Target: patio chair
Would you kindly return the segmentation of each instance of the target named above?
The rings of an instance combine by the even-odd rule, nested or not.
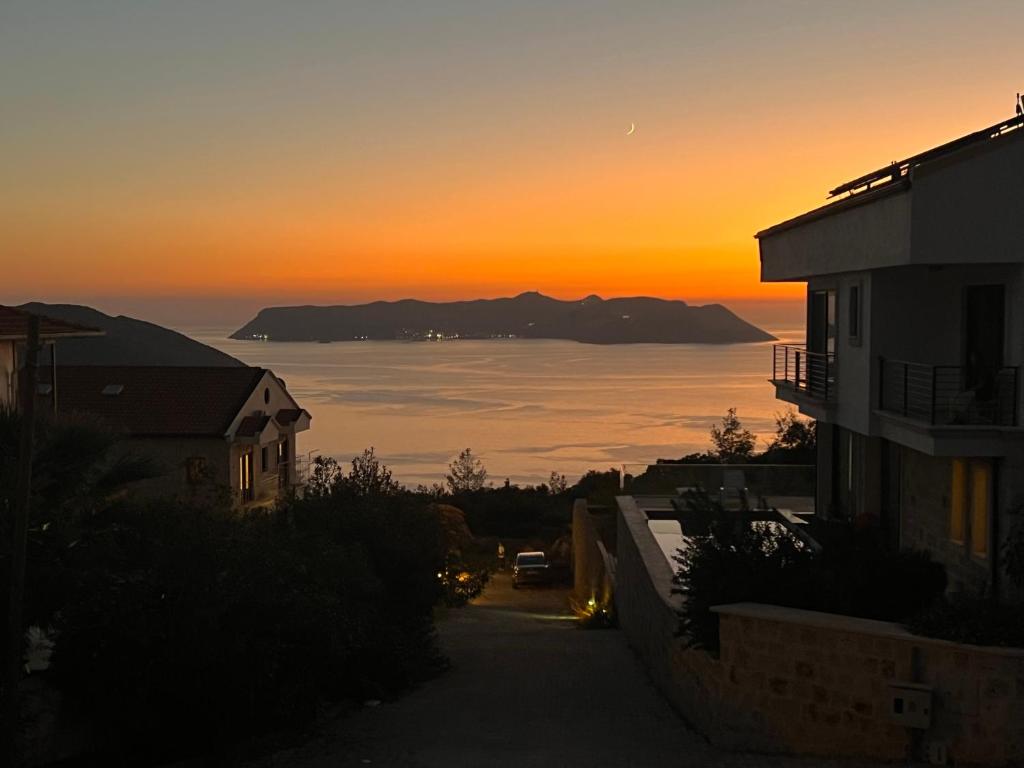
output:
[[[719,499],[723,508],[729,509],[728,501],[734,499],[738,501],[740,510],[749,510],[748,491],[743,470],[729,469],[722,471],[722,484],[719,490]]]

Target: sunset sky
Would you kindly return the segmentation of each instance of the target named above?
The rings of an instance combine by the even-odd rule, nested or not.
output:
[[[926,0],[643,2],[440,0],[405,2],[113,2],[8,2],[0,6],[0,301],[83,301],[113,310],[187,297],[218,306],[486,297],[536,290],[558,296],[643,294],[700,301],[792,298],[799,286],[760,286],[754,231],[822,203],[828,188],[868,170],[1012,115],[1016,91],[1024,89],[1024,2]]]

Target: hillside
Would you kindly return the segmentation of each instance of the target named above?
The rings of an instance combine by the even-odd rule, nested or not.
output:
[[[356,305],[275,307],[261,310],[256,317],[233,334],[231,338],[285,341],[419,340],[437,337],[482,338],[513,337],[539,339],[560,339],[599,344],[646,343],[705,343],[718,344],[767,341],[775,337],[743,320],[722,305],[691,306],[684,302],[641,297],[608,299],[592,296],[576,301],[561,301],[531,291],[512,298],[439,303],[411,300]]]
[[[99,337],[60,340],[57,345],[58,365],[149,365],[172,366],[239,366],[244,364],[233,357],[172,330],[145,321],[123,316],[112,317],[86,306],[32,302],[19,308],[35,313],[104,330],[106,335]]]

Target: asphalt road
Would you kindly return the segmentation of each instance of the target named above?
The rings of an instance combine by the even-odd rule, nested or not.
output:
[[[687,727],[655,689],[618,630],[580,630],[568,609],[565,589],[512,589],[508,576],[499,575],[473,605],[451,612],[438,626],[453,667],[448,673],[395,701],[363,708],[324,725],[318,738],[259,762],[274,768],[319,768],[368,765],[410,768],[473,768],[478,765],[505,768],[713,766],[810,766],[824,763],[720,752]]]

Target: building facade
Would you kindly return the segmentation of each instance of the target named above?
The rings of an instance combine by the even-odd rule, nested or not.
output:
[[[806,345],[774,347],[771,376],[778,397],[818,421],[818,513],[880,527],[893,547],[925,549],[947,566],[952,591],[1003,596],[1009,594],[1000,563],[1000,545],[1024,504],[1024,442],[1021,365],[1024,360],[1024,129],[1019,118],[983,130],[862,177],[832,191],[833,202],[758,233],[762,281],[800,281],[807,285]]]
[[[56,410],[63,416],[86,416],[121,434],[120,452],[150,460],[155,476],[136,484],[135,491],[147,496],[169,497],[227,490],[238,509],[271,505],[281,493],[297,488],[303,481],[296,445],[297,434],[310,428],[311,415],[300,407],[274,372],[261,368],[237,366],[62,366],[60,370],[60,398]]]
[[[17,409],[19,405],[19,378],[23,363],[32,314],[23,310],[0,305],[0,409]],[[59,339],[80,338],[105,335],[100,330],[37,315],[39,323],[39,342],[41,348],[38,357],[38,364],[50,364],[50,378],[41,385],[52,393],[57,391],[56,344]],[[51,394],[51,403],[57,401]]]

